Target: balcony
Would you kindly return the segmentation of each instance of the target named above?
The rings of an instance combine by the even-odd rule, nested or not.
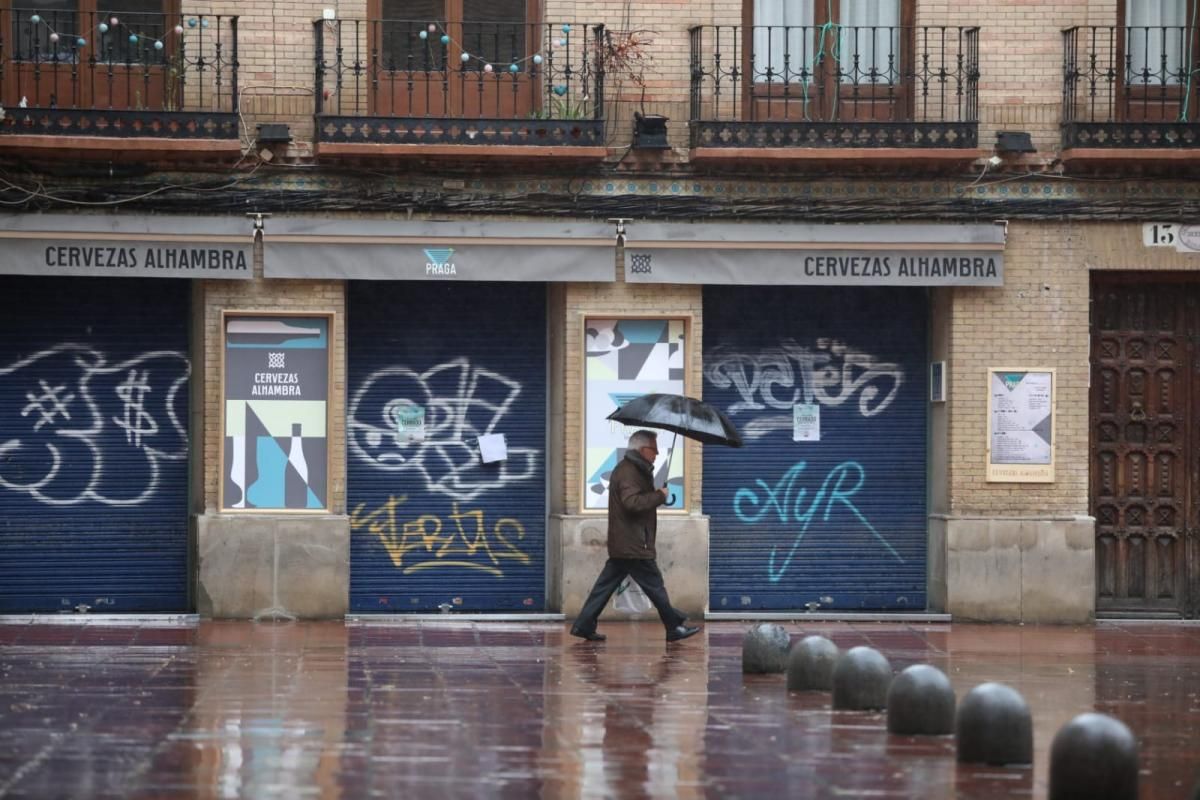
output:
[[[775,163],[859,162],[883,166],[959,167],[982,155],[978,148],[978,27],[859,27],[825,25],[821,26],[699,26],[691,29],[691,95],[690,128],[693,160],[736,163],[745,159]]]
[[[1196,80],[1200,64],[1195,27],[1078,26],[1063,31],[1065,55],[1064,60],[1062,141],[1064,163],[1069,166],[1136,163],[1166,165],[1200,161],[1200,88]]]
[[[120,15],[0,8],[0,146],[5,152],[95,158],[148,157],[224,159],[241,156],[238,116],[238,17],[196,14],[178,16],[140,12]]]
[[[605,156],[601,48],[607,37],[603,27],[568,23],[461,23],[431,24],[422,20],[344,20],[316,21],[316,153],[322,157],[449,157],[474,161],[494,159],[552,158],[558,161],[600,160]]]

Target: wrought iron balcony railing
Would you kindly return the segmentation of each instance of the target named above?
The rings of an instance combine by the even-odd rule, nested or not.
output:
[[[978,28],[936,26],[872,27],[824,26],[699,26],[691,29],[691,145],[706,148],[975,148],[978,140]]]
[[[182,139],[238,139],[238,16],[191,14],[131,13],[122,15],[0,7],[0,135],[30,135]]]
[[[1200,147],[1200,50],[1195,26],[1134,27],[1130,26],[1080,26],[1064,30],[1063,148],[1179,148]]]
[[[320,143],[603,146],[603,27],[566,23],[466,23],[430,24],[424,20],[344,20],[316,21],[316,138]]]

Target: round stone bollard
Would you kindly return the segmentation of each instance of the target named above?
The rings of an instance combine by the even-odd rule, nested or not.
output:
[[[1049,775],[1049,800],[1138,800],[1138,757],[1136,740],[1129,728],[1115,718],[1097,713],[1083,713],[1060,728],[1051,745]]]
[[[1031,764],[1033,760],[1032,718],[1028,706],[1022,696],[1009,686],[997,683],[984,683],[973,688],[964,698],[958,709],[956,721],[957,760],[966,763],[983,763],[991,765],[1020,764]]]
[[[890,733],[905,735],[948,735],[954,732],[956,698],[947,676],[936,668],[929,665],[920,664],[911,666],[901,672],[892,682],[887,694],[887,726]]]
[[[886,707],[888,689],[892,679],[891,666],[887,659],[875,649],[863,645],[850,649],[839,657],[834,668],[832,706],[834,710],[878,710]]]
[[[839,648],[827,638],[815,635],[806,637],[792,647],[788,657],[787,676],[787,690],[792,691],[830,691],[833,687],[833,670],[840,653]]]
[[[790,637],[782,626],[770,623],[760,623],[751,628],[744,636],[742,661],[744,673],[780,673],[786,670],[790,641]]]

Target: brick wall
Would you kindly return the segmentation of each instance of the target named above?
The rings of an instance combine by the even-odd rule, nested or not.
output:
[[[330,455],[328,501],[330,513],[345,514],[345,406],[346,386],[345,363],[345,302],[344,283],[336,281],[262,280],[261,249],[256,249],[255,280],[206,281],[202,291],[204,320],[203,365],[202,378],[204,382],[203,489],[205,511],[219,512],[219,483],[223,433],[221,429],[223,352],[222,314],[226,311],[239,311],[332,313],[329,425],[327,447]]]
[[[702,360],[701,287],[626,283],[618,267],[616,283],[571,284],[564,287],[565,315],[556,323],[564,326],[554,333],[563,343],[561,369],[551,370],[563,375],[563,401],[564,417],[562,446],[565,450],[562,474],[549,478],[559,484],[552,494],[564,498],[564,508],[551,510],[572,514],[580,512],[582,488],[584,381],[584,323],[587,318],[627,318],[646,317],[687,319],[687,363],[685,384],[688,394],[699,397],[702,390]],[[689,510],[699,509],[701,500],[701,451],[699,445],[689,441],[684,452],[687,468],[685,493],[689,500]]]
[[[997,129],[1029,130],[1041,155],[1057,150],[1061,109],[1063,44],[1061,29],[1084,24],[1108,25],[1116,22],[1116,0],[917,0],[917,25],[980,26],[980,91],[981,143],[990,144]],[[240,86],[244,118],[250,135],[259,122],[287,122],[298,141],[311,139],[314,79],[314,20],[321,18],[323,9],[333,8],[340,20],[366,19],[366,0],[329,0],[325,2],[271,2],[248,0],[242,3],[222,2],[202,8],[205,13],[240,15]],[[669,128],[673,146],[685,148],[689,107],[689,27],[697,25],[741,25],[743,5],[735,0],[664,0],[654,3],[630,3],[607,0],[595,3],[551,0],[545,4],[543,20],[605,25],[612,31],[638,31],[649,40],[644,111],[668,116],[675,122]],[[627,78],[610,74],[606,88],[611,146],[622,146],[629,142],[629,118],[643,103],[640,88]],[[344,42],[350,60],[354,44],[366,48],[351,35]],[[341,91],[353,93],[353,86],[344,86]]]
[[[949,453],[950,511],[957,514],[1010,516],[1087,514],[1088,500],[1089,448],[1089,299],[1091,270],[1200,270],[1200,256],[1143,246],[1140,224],[1022,222],[1010,224],[1005,257],[1005,283],[1003,289],[956,289],[949,338]],[[1053,484],[987,483],[985,479],[987,367],[1055,367],[1057,384],[1055,444],[1056,478]]]

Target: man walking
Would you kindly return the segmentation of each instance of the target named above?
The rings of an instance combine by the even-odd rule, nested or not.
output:
[[[657,507],[667,502],[668,488],[654,489],[653,464],[658,453],[656,432],[640,429],[630,437],[624,458],[612,471],[609,486],[608,527],[607,546],[609,558],[571,629],[571,634],[589,641],[603,641],[606,637],[596,631],[597,621],[608,600],[627,575],[641,587],[656,609],[665,628],[667,642],[684,640],[700,631],[699,627],[686,625],[686,615],[671,606],[662,575],[656,563],[656,539]]]

